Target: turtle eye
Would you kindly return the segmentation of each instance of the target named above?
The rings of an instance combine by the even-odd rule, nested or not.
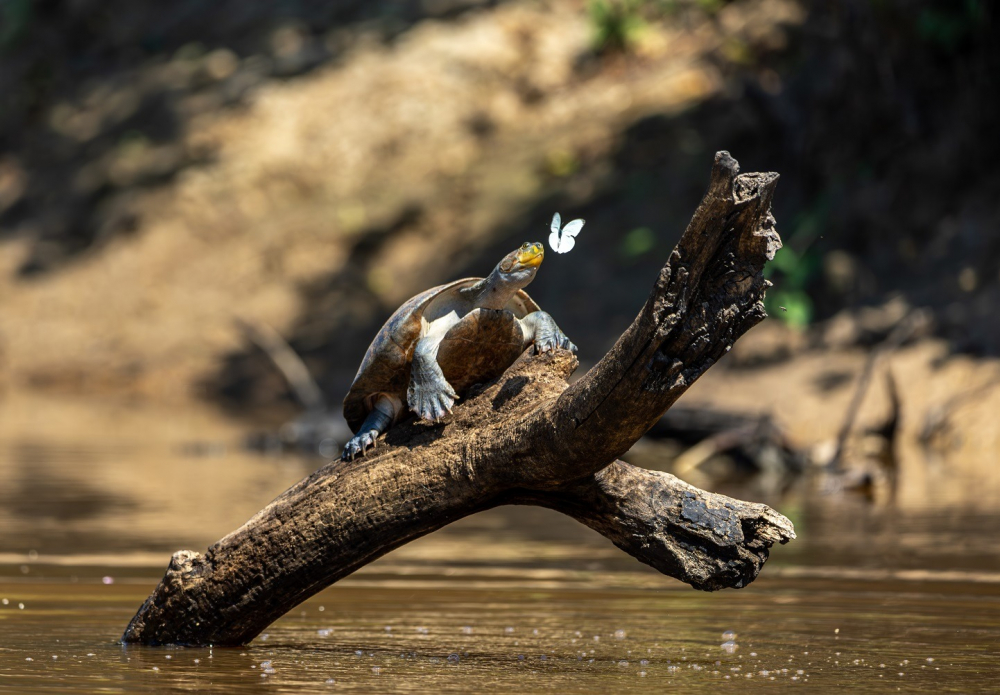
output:
[[[530,242],[526,242],[522,245],[521,249],[524,250],[529,250],[532,246]]]

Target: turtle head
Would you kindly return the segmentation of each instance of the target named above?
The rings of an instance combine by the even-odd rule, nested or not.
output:
[[[519,289],[531,282],[544,258],[544,246],[538,242],[525,242],[521,247],[506,255],[498,265],[495,272],[504,283],[514,285]]]
[[[506,255],[488,276],[466,290],[474,296],[474,306],[489,309],[503,309],[514,295],[532,281],[544,257],[544,247],[538,242],[526,242],[519,248]]]

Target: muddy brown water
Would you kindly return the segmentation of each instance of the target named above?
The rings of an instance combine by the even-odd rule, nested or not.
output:
[[[774,550],[760,578],[745,590],[703,594],[645,568],[596,534],[557,513],[531,508],[503,508],[476,515],[400,549],[292,610],[246,648],[212,649],[123,647],[116,641],[177,548],[204,549],[312,469],[316,461],[246,454],[239,449],[240,427],[210,414],[32,402],[0,405],[6,423],[0,429],[0,691],[17,693],[212,692],[628,692],[787,690],[867,692],[996,692],[1000,659],[1000,512],[988,504],[972,507],[955,504],[946,487],[968,483],[942,476],[922,501],[884,505],[803,491],[768,501],[795,521],[799,540]]]

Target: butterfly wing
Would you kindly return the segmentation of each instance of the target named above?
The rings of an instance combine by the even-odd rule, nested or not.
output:
[[[584,220],[580,219],[576,219],[566,224],[562,229],[560,236],[553,233],[550,237],[550,246],[558,253],[566,253],[573,249],[575,245],[575,237],[578,235],[584,224]]]
[[[551,231],[549,238],[549,245],[553,250],[558,252],[561,242],[560,232],[561,222],[561,216],[557,211],[553,216],[550,227]]]
[[[553,250],[561,254],[569,252],[575,245],[575,239],[571,236],[563,234],[561,238],[554,234],[550,235],[550,246],[552,246]],[[558,243],[553,243],[554,240]]]
[[[578,235],[584,224],[584,220],[580,219],[573,220],[560,230],[561,217],[557,212],[553,217],[549,242],[550,247],[555,251],[560,254],[569,252],[575,245],[575,241],[574,237]]]
[[[561,247],[564,242],[565,238],[561,238],[558,230],[556,229],[550,233],[549,240],[549,246],[558,253],[563,253]],[[570,237],[569,241],[573,241]]]
[[[562,237],[575,237],[578,235],[585,223],[584,219],[576,219],[569,222],[562,228]]]

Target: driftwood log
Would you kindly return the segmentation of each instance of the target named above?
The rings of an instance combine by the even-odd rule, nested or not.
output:
[[[694,381],[728,351],[736,339],[765,317],[762,300],[767,284],[761,270],[781,245],[770,209],[777,174],[739,173],[737,162],[724,151],[716,155],[709,189],[663,269],[640,313],[609,353],[573,386],[566,381],[578,364],[574,355],[564,349],[537,356],[527,352],[496,381],[469,395],[441,425],[403,423],[390,430],[378,449],[352,462],[328,464],[291,488],[242,526],[201,554],[191,551],[175,552],[164,577],[128,625],[121,641],[142,644],[243,645],[296,605],[391,550],[467,515],[503,504],[535,504],[566,513],[612,540],[619,548],[660,571],[704,590],[744,586],[758,575],[772,545],[795,538],[791,522],[768,507],[699,490],[670,475],[644,470],[616,460],[646,432]]]

